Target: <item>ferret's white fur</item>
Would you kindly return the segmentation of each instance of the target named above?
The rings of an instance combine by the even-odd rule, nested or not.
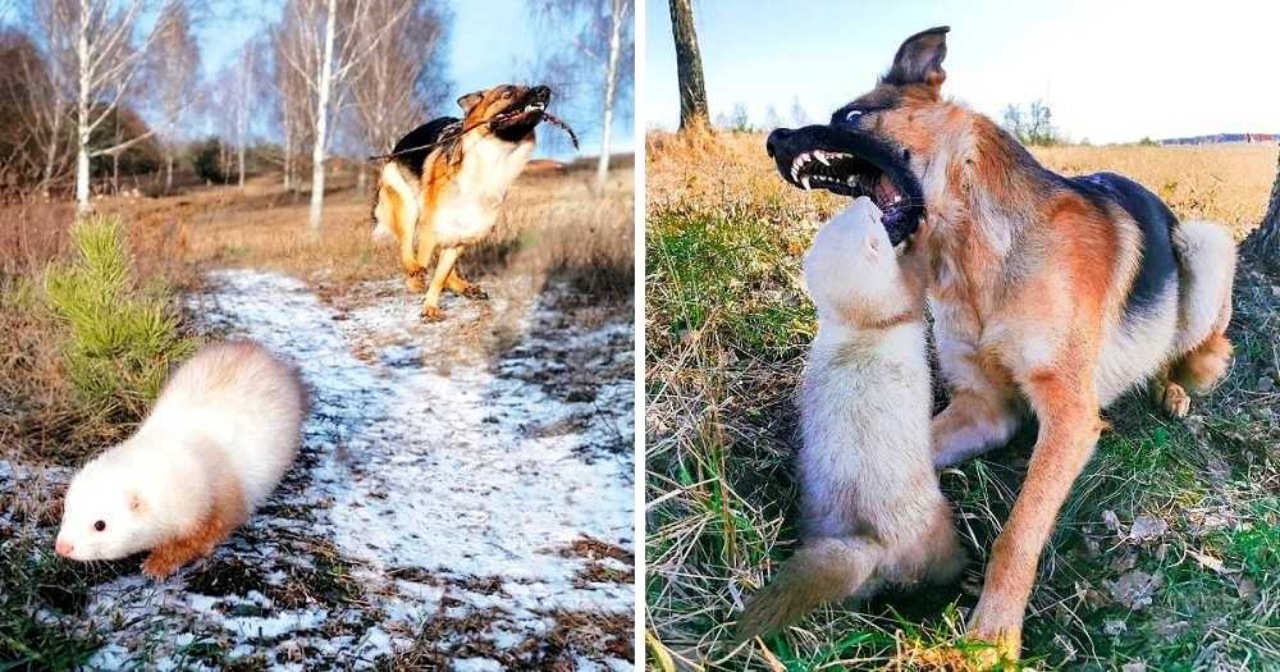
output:
[[[803,444],[799,456],[799,479],[802,492],[804,546],[789,560],[773,583],[757,594],[740,623],[740,634],[755,634],[782,626],[818,603],[854,595],[865,596],[886,584],[909,586],[923,580],[944,581],[953,578],[963,563],[946,500],[941,493],[931,459],[932,394],[923,317],[918,312],[909,319],[900,319],[906,311],[918,311],[922,297],[911,296],[917,284],[906,281],[881,220],[881,213],[869,199],[860,198],[818,232],[804,263],[805,281],[817,308],[819,330],[812,346],[799,395]]]
[[[293,369],[256,344],[244,340],[208,345],[178,369],[168,381],[149,415],[135,435],[91,460],[73,479],[67,493],[57,546],[70,549],[66,556],[78,560],[115,559],[153,548],[167,540],[190,533],[215,507],[217,482],[238,484],[245,511],[250,512],[265,501],[293,462],[297,452],[306,403],[305,392]],[[103,531],[94,530],[98,520],[106,524]]]

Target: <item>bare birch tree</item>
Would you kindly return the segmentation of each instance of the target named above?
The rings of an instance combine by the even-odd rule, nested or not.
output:
[[[291,65],[288,55],[293,54],[296,62],[300,58],[305,65],[308,53],[301,45],[303,31],[294,25],[299,19],[296,15],[286,14],[282,24],[271,36],[271,72],[277,95],[277,111],[283,145],[282,158],[283,188],[288,191],[298,188],[299,149],[310,142],[310,131],[314,126],[311,119],[314,109],[308,104],[309,94],[306,80],[298,68]]]
[[[603,189],[608,176],[611,141],[618,101],[631,91],[634,83],[634,3],[630,0],[531,0],[534,11],[548,26],[565,25],[568,18],[569,32],[551,30],[546,33],[555,39],[558,31],[577,58],[570,60],[594,74],[589,88],[598,91],[601,120],[601,144],[596,177],[597,190]]]
[[[308,227],[312,235],[319,235],[322,221],[325,179],[325,164],[329,144],[332,140],[330,124],[348,92],[346,85],[351,74],[404,16],[409,4],[392,0],[293,0],[286,7],[285,27],[295,32],[284,39],[288,47],[280,52],[286,63],[299,74],[307,86],[313,117],[311,200]],[[385,15],[385,22],[378,25],[366,18],[370,12],[385,5],[401,7],[399,12],[392,11]]]
[[[157,9],[154,0],[45,0],[38,5],[49,14],[44,37],[51,60],[59,61],[67,70],[74,94],[76,163],[76,198],[78,211],[85,212],[90,208],[90,159],[122,152],[155,133],[155,128],[119,142],[106,142],[107,146],[94,146],[94,133],[117,109],[134,88],[145,63],[145,57],[160,35],[155,25],[148,31],[141,30],[144,16]],[[183,0],[167,0],[158,8],[163,17],[169,10],[168,6]]]
[[[234,95],[235,105],[235,135],[237,158],[238,187],[243,190],[245,186],[246,172],[246,154],[250,133],[250,116],[255,90],[255,80],[257,73],[258,50],[254,48],[253,43],[248,43],[242,51],[235,64],[236,82]]]
[[[42,191],[47,199],[54,183],[62,177],[67,166],[63,160],[65,150],[63,145],[70,119],[69,102],[75,98],[77,82],[73,75],[76,69],[75,54],[75,18],[71,2],[63,1],[33,3],[33,22],[44,41],[44,70],[40,73],[33,62],[24,62],[24,76],[34,92],[36,86],[47,87],[46,95],[31,98],[30,116],[33,130],[44,154],[44,164],[42,176]]]
[[[194,37],[192,15],[189,7],[183,2],[170,2],[163,9],[156,26],[156,55],[151,61],[154,86],[163,117],[162,146],[165,157],[165,192],[172,191],[176,152],[181,140],[178,130],[178,119],[193,101],[198,80],[200,61],[199,45]]]
[[[356,135],[365,149],[372,153],[388,152],[402,135],[433,116],[448,101],[452,86],[446,75],[446,45],[451,15],[442,3],[429,0],[401,0],[375,6],[364,16],[371,26],[357,26],[358,48],[368,52],[361,65],[352,71],[350,88],[355,114],[349,116]],[[370,46],[364,44],[375,36],[378,27],[387,23],[389,15],[400,15],[404,17],[393,25],[388,34]]]

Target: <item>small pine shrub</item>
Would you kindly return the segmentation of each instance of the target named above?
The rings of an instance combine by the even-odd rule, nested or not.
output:
[[[118,218],[104,217],[84,219],[73,226],[70,238],[75,257],[71,262],[51,265],[46,271],[44,289],[49,308],[66,331],[61,347],[66,375],[86,411],[126,421],[139,419],[158,393],[171,364],[191,353],[196,343],[180,334],[178,318],[161,292],[141,292],[133,281],[131,264],[124,245],[122,228]]]

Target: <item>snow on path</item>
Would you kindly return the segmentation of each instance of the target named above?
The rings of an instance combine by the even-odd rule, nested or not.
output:
[[[87,610],[96,620],[124,622],[92,662],[105,668],[130,664],[138,638],[152,637],[160,661],[179,662],[194,640],[173,634],[215,628],[227,659],[270,649],[267,661],[282,669],[301,659],[364,667],[411,645],[427,625],[442,639],[429,647],[442,659],[458,658],[460,668],[536,659],[551,637],[565,639],[563,615],[631,619],[634,595],[632,379],[615,373],[630,366],[635,337],[628,322],[536,334],[554,315],[536,300],[447,301],[447,322],[425,326],[417,320],[417,298],[372,282],[349,293],[347,311],[325,304],[303,282],[273,273],[239,270],[212,273],[210,290],[190,300],[199,322],[225,334],[252,338],[299,365],[313,397],[300,463],[269,506],[208,562],[248,564],[245,574],[262,583],[261,590],[207,597],[183,582],[190,569],[157,589],[134,574],[98,587]],[[611,377],[583,396],[553,394],[559,367],[546,350],[590,349]],[[285,587],[296,573],[324,577],[347,565],[361,595],[325,604],[294,599]],[[614,644],[606,651],[571,651],[581,669],[633,669]],[[512,332],[516,348],[484,348],[477,331],[486,327]],[[330,543],[341,563],[305,551],[317,541]],[[512,324],[491,325],[493,314],[515,316]],[[492,293],[517,296],[514,284]]]

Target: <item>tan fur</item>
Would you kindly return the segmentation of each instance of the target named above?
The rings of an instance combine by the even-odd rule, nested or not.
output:
[[[164,579],[182,567],[200,558],[206,557],[248,519],[249,511],[236,476],[227,469],[225,464],[211,460],[206,462],[211,483],[207,513],[192,526],[180,530],[173,536],[151,550],[143,564],[143,573],[156,580]]]
[[[426,156],[421,180],[393,161],[382,167],[375,216],[378,226],[374,236],[393,235],[397,242],[408,289],[414,293],[425,292],[421,315],[432,322],[443,318],[438,302],[444,290],[472,298],[485,298],[484,292],[458,274],[456,264],[464,250],[487,232],[487,227],[480,227],[479,234],[459,236],[444,224],[459,206],[473,209],[486,219],[495,219],[506,188],[527,162],[536,138],[532,130],[514,142],[500,139],[485,122],[511,109],[512,96],[523,96],[529,87],[504,85],[466,95],[458,101],[466,112],[461,124],[467,131],[458,142],[434,149]],[[499,196],[460,182],[465,179],[494,180],[505,183],[495,187]],[[439,255],[429,283],[426,279],[426,271],[437,251]],[[476,162],[485,162],[483,166],[472,166]]]
[[[821,603],[853,596],[866,597],[887,585],[910,588],[924,582],[944,582],[953,579],[965,562],[951,520],[951,510],[941,493],[931,464],[929,425],[931,395],[922,312],[923,283],[915,274],[923,269],[916,258],[905,258],[899,266],[875,205],[863,197],[819,232],[805,263],[805,279],[818,310],[819,331],[812,348],[799,396],[803,442],[799,457],[799,473],[805,522],[804,546],[792,556],[772,582],[753,597],[737,626],[739,637],[746,638],[781,628]]]
[[[1091,454],[1102,427],[1100,407],[1153,374],[1160,403],[1186,411],[1185,384],[1200,387],[1222,377],[1231,349],[1222,333],[1229,319],[1234,247],[1211,231],[1186,224],[1173,234],[1183,276],[1179,297],[1164,297],[1157,318],[1136,324],[1123,324],[1126,297],[1140,269],[1142,236],[1137,224],[1118,206],[1094,204],[1076,193],[1047,184],[1018,143],[988,119],[941,96],[945,29],[911,37],[903,46],[887,80],[858,100],[869,110],[857,122],[909,151],[911,169],[920,179],[929,215],[921,230],[929,233],[917,250],[928,267],[929,295],[941,368],[952,392],[950,405],[934,419],[935,461],[947,465],[1006,442],[1016,428],[1024,402],[1039,419],[1039,433],[1022,490],[992,551],[983,593],[969,620],[973,636],[997,643],[1004,656],[1018,657],[1023,615],[1035,578],[1039,556],[1072,485]]]

